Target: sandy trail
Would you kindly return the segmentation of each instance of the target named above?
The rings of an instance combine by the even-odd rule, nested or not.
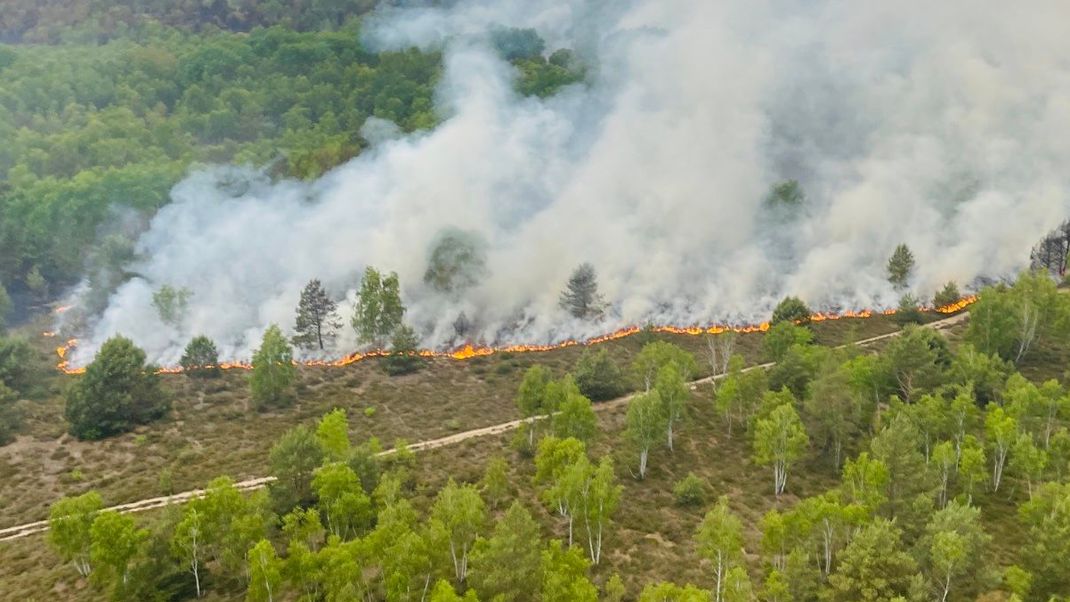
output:
[[[410,444],[408,448],[414,452],[449,446],[475,438],[495,435],[515,430],[527,420],[541,420],[549,416],[540,416],[530,419],[520,419]],[[126,513],[134,513],[187,502],[201,497],[206,493],[202,488],[188,491],[111,506],[105,509]],[[0,542],[14,540],[48,530],[48,520],[43,520],[0,529]],[[270,475],[241,481],[234,485],[241,491],[252,491],[265,487],[276,479]],[[927,328],[943,329],[965,321],[969,312],[962,313],[926,324]],[[637,393],[632,393],[616,399],[595,404],[595,411],[604,411],[626,405]],[[841,348],[850,345],[863,346],[900,335],[902,331],[896,331],[836,347]],[[724,378],[723,374],[701,378],[691,382],[690,387],[694,390],[700,385]],[[771,362],[747,367],[744,371],[770,368],[776,364]],[[383,456],[393,454],[395,449],[383,450],[378,455]]]

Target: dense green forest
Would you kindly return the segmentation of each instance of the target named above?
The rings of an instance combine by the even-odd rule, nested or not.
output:
[[[76,7],[52,6],[59,15],[71,10],[88,11],[96,19],[60,30],[70,35],[39,33],[52,27],[25,28],[51,9],[47,4],[27,3],[3,10],[9,39],[24,43],[0,45],[0,158],[0,284],[12,290],[28,290],[39,298],[87,273],[115,272],[130,255],[131,240],[154,211],[168,202],[168,191],[194,164],[235,163],[270,167],[277,177],[313,178],[354,156],[367,144],[359,132],[366,119],[373,116],[395,122],[405,133],[433,127],[440,118],[431,99],[441,68],[441,56],[433,51],[370,52],[361,44],[359,19],[340,17],[361,13],[364,2],[312,3],[314,10],[303,11],[299,3],[131,3],[130,11],[139,18],[117,18],[115,3],[73,2]],[[518,92],[546,96],[584,76],[568,50],[549,51],[533,31],[504,30],[495,35],[495,44],[518,68]],[[131,25],[87,35],[112,18]]]

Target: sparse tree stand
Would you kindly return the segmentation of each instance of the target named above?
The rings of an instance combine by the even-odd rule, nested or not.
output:
[[[306,348],[317,346],[322,351],[325,346],[325,340],[332,340],[335,336],[340,324],[336,311],[336,303],[329,297],[318,279],[313,279],[306,285],[301,294],[297,312],[295,330],[297,334],[293,338],[293,343],[298,346]]]
[[[567,284],[566,290],[561,293],[560,305],[575,317],[583,319],[597,318],[604,312],[604,302],[598,291],[597,279],[594,267],[589,263],[583,263],[574,271]]]
[[[915,265],[915,260],[913,254],[905,244],[899,244],[894,251],[888,262],[887,266],[888,280],[898,290],[905,288],[912,273]]]

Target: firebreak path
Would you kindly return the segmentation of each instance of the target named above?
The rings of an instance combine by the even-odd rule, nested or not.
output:
[[[516,429],[527,420],[540,420],[549,417],[545,415],[529,419],[520,419],[467,431],[440,438],[422,441],[408,445],[411,451],[416,452],[450,446],[471,439],[502,434]],[[205,489],[196,489],[179,493],[111,506],[105,509],[125,514],[145,511],[187,502],[205,496]],[[0,542],[18,539],[48,530],[48,520],[43,520],[0,529]],[[235,484],[237,489],[244,492],[260,489],[275,481],[275,477],[267,476],[245,480]],[[929,323],[925,327],[937,329],[944,329],[967,320],[968,312],[963,312],[950,317]],[[595,411],[605,411],[626,405],[637,393],[633,393],[616,399],[594,405]],[[898,336],[902,331],[896,331],[840,346],[857,345],[862,346]],[[691,382],[689,387],[693,390],[704,384],[724,378],[723,374],[701,378]],[[743,372],[773,367],[774,362],[746,367]],[[388,449],[377,454],[383,456],[393,454],[395,449]]]

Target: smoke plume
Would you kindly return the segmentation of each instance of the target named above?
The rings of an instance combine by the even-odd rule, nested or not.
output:
[[[373,147],[314,182],[274,182],[249,168],[219,167],[194,173],[174,188],[172,203],[158,213],[139,241],[131,278],[109,300],[74,362],[83,364],[105,338],[118,332],[133,338],[155,361],[174,365],[189,337],[206,333],[228,359],[248,358],[269,323],[292,329],[299,291],[310,278],[320,278],[348,318],[361,273],[368,264],[399,274],[408,317],[427,347],[457,344],[454,323],[462,310],[473,326],[467,336],[478,342],[551,342],[646,323],[760,322],[783,295],[796,294],[815,308],[848,309],[895,306],[899,297],[886,280],[885,263],[897,243],[908,243],[918,261],[910,288],[924,298],[946,282],[1008,277],[1025,266],[1031,245],[1069,215],[1070,37],[1064,33],[1070,7],[1058,0],[1003,3],[957,0],[886,3],[796,0],[698,2],[691,0],[459,0],[447,8],[390,8],[373,15],[363,30],[367,43],[383,50],[417,46],[443,49],[444,73],[436,94],[442,121],[433,131],[406,135],[381,120],[366,126]],[[571,47],[589,68],[586,80],[543,100],[514,92],[515,69],[493,51],[486,32],[501,27],[534,27],[551,48]],[[424,282],[434,244],[453,231],[477,239],[482,263],[476,282],[447,294]],[[609,309],[601,322],[580,322],[558,307],[558,295],[573,268],[585,260],[595,266]],[[151,304],[152,291],[165,284],[192,290],[188,314],[178,328],[162,324]],[[772,184],[798,179],[807,198],[796,207],[772,207],[765,200]],[[330,353],[338,356],[358,346],[347,327]]]

